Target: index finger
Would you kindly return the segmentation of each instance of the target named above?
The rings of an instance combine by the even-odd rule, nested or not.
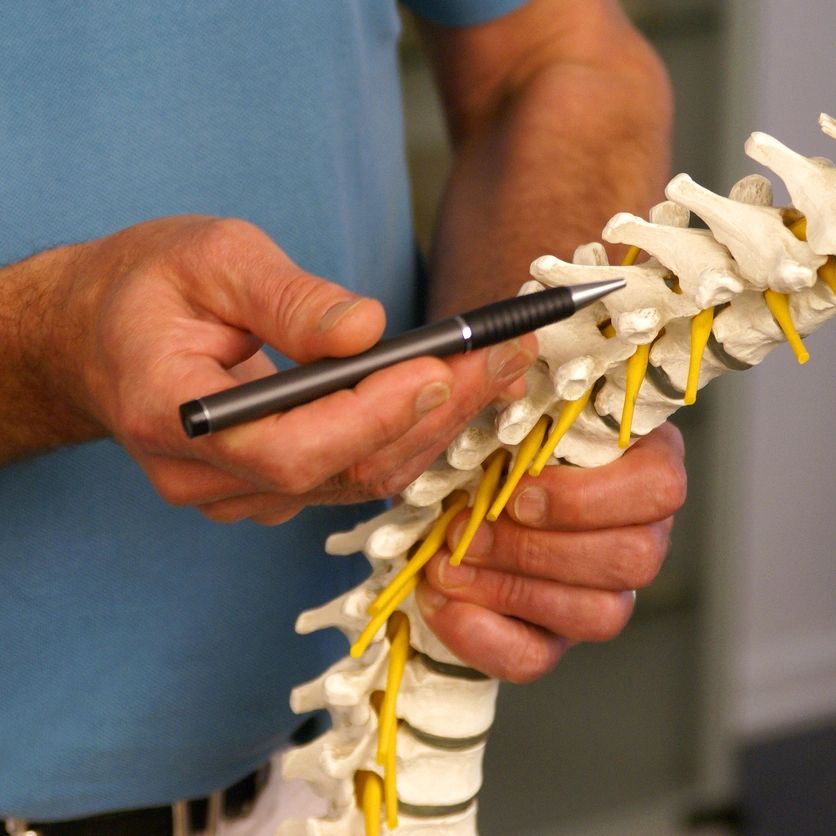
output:
[[[684,502],[687,482],[684,465],[684,445],[679,430],[671,424],[666,423],[641,439],[618,460],[598,468],[585,468],[561,465],[545,468],[539,477],[526,476],[516,488],[506,508],[512,519],[529,527],[554,530],[590,530],[651,523],[670,517]]]
[[[446,404],[452,390],[452,372],[444,362],[436,358],[422,356],[373,373],[353,388],[335,392],[287,411],[229,428],[193,443],[206,459],[227,470],[262,485],[265,490],[301,495],[315,491],[329,479],[400,439],[430,412]]]

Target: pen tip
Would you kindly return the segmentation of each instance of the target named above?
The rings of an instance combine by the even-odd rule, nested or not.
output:
[[[616,278],[597,282],[586,283],[572,286],[569,288],[576,310],[586,306],[617,290],[624,288],[627,284],[624,278]]]

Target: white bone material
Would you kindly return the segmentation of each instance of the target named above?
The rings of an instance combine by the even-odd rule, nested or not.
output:
[[[386,836],[395,832],[399,836],[478,836],[476,823],[477,805],[475,801],[460,812],[439,816],[417,817],[402,813],[399,817],[399,824],[396,831],[390,831],[385,825],[381,825],[381,835]],[[281,827],[277,836],[364,836],[365,830],[362,813],[356,805],[344,807],[335,818],[312,819],[286,822]]]
[[[694,306],[694,312],[727,302],[744,289],[744,279],[739,274],[734,260],[726,248],[719,244],[707,230],[694,229],[650,223],[628,213],[619,213],[610,220],[602,234],[603,238],[612,243],[630,243],[636,245],[669,267],[679,280],[679,287]]]
[[[512,403],[500,412],[496,421],[496,434],[503,445],[516,446],[524,439],[547,409],[555,400],[555,388],[547,365],[542,361],[538,361],[526,373],[527,392],[526,396]]]
[[[296,626],[300,633],[335,626],[354,642],[368,621],[367,606],[405,564],[408,556],[440,516],[444,499],[454,490],[465,489],[472,504],[488,455],[503,446],[516,458],[519,444],[543,414],[555,419],[589,391],[593,395],[556,447],[549,461],[599,467],[621,456],[617,438],[628,386],[627,361],[642,346],[650,345],[648,375],[637,387],[631,430],[633,440],[651,431],[682,405],[690,373],[700,388],[722,373],[757,364],[786,337],[766,303],[764,290],[786,294],[792,327],[803,337],[836,314],[833,263],[823,266],[836,252],[836,170],[829,161],[803,157],[765,134],[754,133],[746,151],[784,179],[795,206],[773,207],[771,183],[761,175],[748,175],[734,185],[728,198],[716,195],[680,174],[667,185],[667,200],[652,208],[649,222],[628,213],[615,214],[602,233],[606,241],[639,247],[651,259],[628,267],[610,266],[601,243],[579,246],[570,264],[548,254],[535,260],[521,293],[537,292],[545,286],[580,283],[624,276],[628,287],[562,322],[539,330],[540,360],[528,373],[528,395],[509,405],[484,409],[450,444],[445,454],[403,492],[400,504],[349,532],[329,536],[326,549],[334,555],[364,551],[372,570],[366,581],[335,600],[300,615]],[[396,702],[396,780],[400,836],[476,836],[476,803],[486,734],[493,721],[498,683],[470,671],[428,628],[411,593],[399,607],[408,619],[410,648]],[[327,817],[283,824],[280,836],[365,836],[365,824],[356,796],[355,772],[383,772],[375,758],[379,728],[374,694],[385,690],[391,643],[382,626],[360,658],[342,658],[317,678],[294,689],[290,704],[297,713],[327,708],[333,727],[318,739],[286,754],[283,770],[287,778],[304,778],[329,804]],[[706,344],[697,367],[692,356],[692,321],[697,313],[709,310]],[[809,243],[800,239],[785,225],[804,216]],[[836,139],[836,119],[821,114],[821,130]],[[711,231],[688,228],[691,212],[703,219]]]
[[[697,184],[687,174],[678,174],[668,185],[666,193],[669,198],[685,206],[704,220],[717,240],[727,247],[737,262],[740,270],[752,287],[788,293],[812,286],[816,280],[816,271],[825,261],[824,257],[814,253],[806,243],[797,239],[784,225],[782,214],[778,208],[753,205],[717,195]]]
[[[790,149],[776,139],[762,132],[754,132],[745,144],[745,151],[752,158],[766,166],[781,178],[787,188],[793,204],[807,219],[807,239],[813,252],[824,255],[836,252],[836,168],[831,160],[807,158]]]
[[[449,465],[454,468],[462,470],[475,470],[489,455],[502,446],[495,431],[496,411],[493,407],[489,407],[477,415],[470,423],[451,443],[446,452],[446,458]]]

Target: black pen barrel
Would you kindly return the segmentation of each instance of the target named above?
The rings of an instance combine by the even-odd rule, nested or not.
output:
[[[421,356],[442,357],[496,344],[533,331],[571,316],[579,308],[589,304],[624,285],[623,278],[571,287],[556,287],[494,303],[408,332],[382,341],[364,353],[342,358],[326,358],[182,404],[180,408],[181,421],[188,437],[195,437],[293,408],[339,390],[352,387],[374,372],[399,362]]]
[[[342,358],[325,358],[262,378],[183,404],[180,408],[180,417],[187,435],[195,437],[287,410],[339,390],[352,387],[372,373],[393,364],[422,355],[444,356],[465,351],[467,347],[460,323],[454,318],[430,324],[380,342],[372,348],[360,354]]]
[[[570,289],[566,287],[555,287],[542,291],[493,303],[461,315],[472,331],[472,348],[479,348],[507,340],[535,330],[568,317],[575,313],[575,305]]]

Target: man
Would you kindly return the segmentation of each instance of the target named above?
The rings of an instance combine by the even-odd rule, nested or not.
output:
[[[10,265],[0,271],[0,472],[3,689],[0,693],[0,815],[43,822],[39,832],[171,832],[150,809],[230,786],[270,758],[299,724],[286,707],[289,687],[318,673],[346,648],[332,637],[292,635],[294,616],[352,583],[353,567],[320,556],[325,535],[369,513],[349,504],[394,494],[426,468],[462,426],[489,401],[521,395],[521,375],[537,354],[533,337],[447,361],[424,357],[375,374],[356,387],[282,414],[191,442],[178,426],[177,404],[272,371],[280,353],[296,362],[363,351],[380,337],[386,313],[392,332],[412,324],[418,300],[402,148],[395,48],[399,24],[391,1],[316,3],[106,4],[26,3],[4,22],[1,258]],[[517,292],[532,258],[548,251],[566,256],[617,210],[643,211],[658,197],[666,172],[670,103],[664,71],[614,2],[582,0],[413,1],[450,122],[455,159],[440,219],[426,292],[432,318]],[[685,496],[681,445],[676,431],[663,427],[611,466],[588,472],[560,469],[520,484],[503,520],[480,534],[459,571],[434,563],[417,595],[430,625],[462,659],[488,673],[522,683],[549,671],[570,642],[610,638],[630,617],[635,588],[651,581],[664,557],[671,516]],[[103,813],[137,810],[113,823]]]

